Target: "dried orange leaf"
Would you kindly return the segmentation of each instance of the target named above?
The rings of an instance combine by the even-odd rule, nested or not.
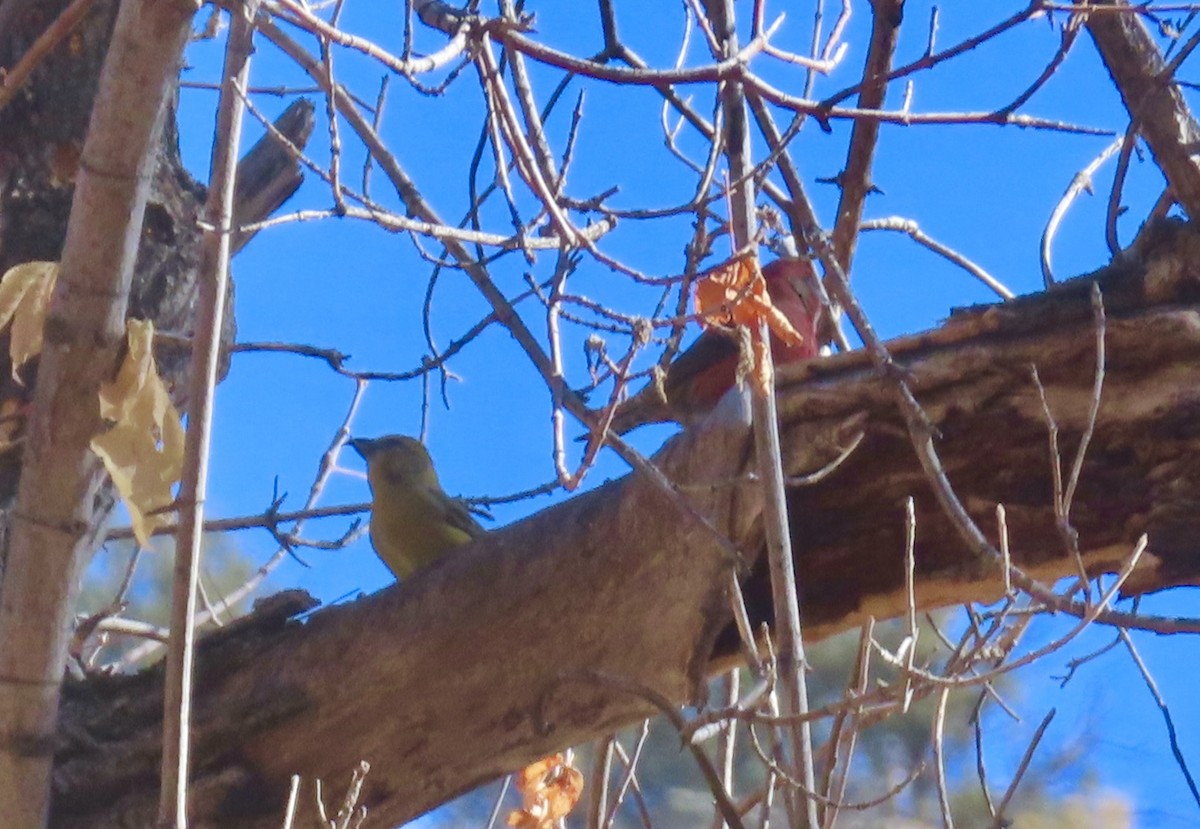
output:
[[[506,824],[515,829],[541,829],[545,824],[537,817],[524,809],[517,809],[510,812],[506,819]]]
[[[760,336],[752,339],[753,367],[749,375],[756,390],[762,395],[766,395],[773,386],[773,373],[768,370],[768,366],[773,370],[774,362],[768,360],[769,350],[767,343]]]
[[[697,282],[695,300],[697,312],[716,324],[725,325],[742,324],[756,331],[759,320],[765,320],[770,329],[785,345],[798,346],[805,340],[784,314],[772,302],[756,257],[745,255],[728,261],[702,274]]]
[[[18,371],[29,359],[39,354],[42,348],[44,320],[58,272],[58,262],[34,261],[20,264],[9,269],[0,280],[0,330],[12,322],[12,330],[10,340],[10,357],[12,365],[12,376],[16,382],[23,385]]]
[[[115,422],[110,429],[92,439],[91,447],[103,461],[129,512],[135,535],[141,545],[146,546],[154,529],[170,521],[168,516],[157,512],[171,503],[173,486],[181,478],[184,441],[184,431],[180,419],[157,372],[152,350],[153,324],[147,321],[127,320],[128,353],[114,382],[103,385],[100,391],[100,414],[107,420]]]
[[[507,818],[507,825],[518,829],[550,829],[554,823],[569,814],[581,796],[583,787],[583,778],[580,772],[568,764],[563,755],[559,753],[542,759],[528,766],[517,775],[516,786],[522,797],[523,808],[511,812]]]

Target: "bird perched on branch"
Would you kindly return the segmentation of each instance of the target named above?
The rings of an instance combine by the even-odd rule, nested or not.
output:
[[[622,434],[644,424],[671,421],[687,425],[696,422],[712,411],[725,394],[737,383],[740,352],[738,341],[731,330],[713,326],[709,328],[668,366],[660,384],[654,381],[620,405],[609,426],[610,433]],[[771,304],[787,318],[801,338],[786,344],[773,330],[770,336],[772,359],[778,365],[809,358],[819,354],[818,323],[821,307],[814,268],[807,259],[785,258],[775,260],[761,269]]]
[[[401,435],[390,435],[375,439],[354,438],[347,443],[367,462],[367,474],[372,493],[370,536],[375,551],[398,579],[405,579],[457,547],[462,546],[485,532],[462,502],[446,495],[439,482],[429,453],[418,439]]]

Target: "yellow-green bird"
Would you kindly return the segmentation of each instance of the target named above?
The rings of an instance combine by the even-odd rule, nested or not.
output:
[[[483,534],[485,530],[472,517],[463,503],[446,495],[439,482],[429,453],[418,439],[402,435],[390,435],[375,439],[354,438],[347,443],[365,459],[372,496],[370,536],[376,552],[398,579],[404,579],[456,548]]]

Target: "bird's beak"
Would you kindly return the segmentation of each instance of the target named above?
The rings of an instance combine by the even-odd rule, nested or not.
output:
[[[368,460],[372,450],[374,441],[370,439],[360,438],[352,438],[347,441],[347,445],[354,449],[364,460]]]

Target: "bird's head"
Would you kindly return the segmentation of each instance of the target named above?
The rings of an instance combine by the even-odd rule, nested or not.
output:
[[[817,277],[811,262],[805,258],[779,258],[762,267],[763,276],[773,304],[780,310],[806,339],[803,349],[806,353],[794,356],[813,356],[818,352],[823,311]]]
[[[422,443],[414,438],[402,435],[390,435],[374,439],[360,438],[350,439],[348,443],[367,463],[369,477],[374,481],[379,475],[394,483],[413,483],[438,485],[437,478],[430,455]]]

